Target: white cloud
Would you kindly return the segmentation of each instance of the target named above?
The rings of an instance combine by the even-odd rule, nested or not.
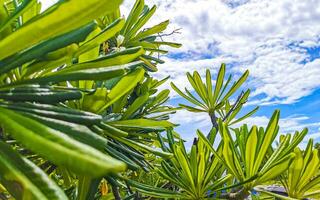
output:
[[[216,71],[219,62],[233,63],[232,72],[238,73],[247,68],[251,71],[250,85],[255,90],[254,95],[264,94],[268,97],[258,102],[266,104],[275,103],[292,103],[309,94],[320,86],[320,59],[310,61],[309,55],[304,48],[316,47],[319,42],[320,28],[319,20],[320,16],[320,1],[314,0],[301,1],[297,0],[220,0],[199,0],[195,1],[187,0],[176,0],[170,1],[154,0],[146,2],[157,4],[159,8],[151,23],[154,24],[167,17],[171,22],[170,29],[182,28],[182,34],[174,35],[172,40],[183,43],[183,48],[172,51],[189,55],[189,57],[181,59],[166,59],[167,63],[160,67],[159,75],[172,75],[172,80],[181,86],[186,86],[185,72],[196,70],[204,71],[203,68],[209,68]],[[126,0],[126,7],[132,4]],[[201,55],[206,55],[206,58],[201,58]]]
[[[193,126],[195,126],[199,128],[203,127],[207,127],[211,125],[210,119],[208,115],[205,113],[194,113],[184,110],[178,110],[176,114],[172,115],[173,116],[169,119],[174,123],[179,124],[189,124]]]
[[[309,119],[308,117],[303,115],[298,115],[300,116],[291,116],[279,119],[280,132],[283,134],[288,133],[293,133],[296,131],[300,131],[307,127],[311,128],[312,127],[320,127],[320,122],[314,123],[304,123]],[[253,117],[250,117],[241,122],[247,124],[250,126],[256,125],[259,126],[263,127],[267,127],[268,123],[270,119],[266,116],[257,116]]]
[[[212,127],[211,122],[209,116],[205,113],[194,113],[184,110],[179,110],[176,114],[172,116],[170,121],[178,124],[182,124],[183,126],[179,133],[181,134],[184,139],[188,141],[187,145],[190,145],[196,135],[196,130],[199,129],[206,135]],[[305,128],[309,128],[309,133],[304,139],[300,147],[303,148],[305,147],[309,139],[313,138],[317,142],[320,138],[320,121],[314,122],[308,122],[309,117],[302,115],[293,115],[279,119],[279,125],[280,127],[279,134],[289,134],[287,133],[293,134],[297,131],[301,131]],[[246,123],[250,128],[254,125],[266,128],[269,122],[270,118],[266,116],[253,116],[255,117],[250,117],[238,124],[234,125],[234,127],[238,127]]]
[[[320,87],[320,59],[311,60],[305,49],[314,47],[319,44],[320,32],[320,0],[281,0],[173,0],[145,0],[150,5],[156,4],[159,8],[149,24],[155,24],[167,19],[171,20],[169,31],[182,27],[181,33],[167,39],[182,43],[183,47],[179,49],[170,49],[170,51],[188,56],[177,59],[165,58],[166,64],[159,67],[159,71],[156,76],[163,77],[169,75],[177,85],[183,87],[188,86],[185,75],[187,71],[199,70],[203,75],[205,68],[210,68],[214,74],[217,70],[221,62],[232,63],[232,69],[228,69],[234,73],[239,73],[249,68],[251,74],[250,85],[254,90],[253,95],[265,94],[266,98],[250,103],[265,104],[281,103],[290,104],[309,94]],[[127,15],[134,1],[125,0],[122,7],[123,13]],[[57,0],[42,0],[44,9]]]
[[[306,137],[304,139],[304,143],[308,143],[309,139],[311,139],[315,140],[320,138],[320,132],[316,132],[316,133],[306,135]]]
[[[192,144],[194,138],[197,137],[196,132],[197,130],[201,130],[205,135],[209,132],[211,128],[211,124],[209,116],[205,113],[192,113],[188,111],[184,110],[178,110],[177,113],[171,116],[170,121],[176,124],[180,124],[183,125],[175,129],[182,137],[186,142],[186,146],[189,148]]]
[[[41,10],[44,11],[45,10],[59,0],[40,0],[38,1],[42,3],[42,7]]]

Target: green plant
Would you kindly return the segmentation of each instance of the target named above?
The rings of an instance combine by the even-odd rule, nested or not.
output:
[[[318,199],[320,194],[319,186],[320,182],[320,178],[319,171],[320,161],[318,155],[318,150],[313,148],[313,140],[311,139],[308,144],[304,151],[300,150],[297,146],[294,151],[296,156],[291,164],[284,174],[281,175],[279,179],[286,190],[288,195],[292,199],[307,199],[309,198],[314,199]],[[269,194],[277,196],[279,199],[281,196],[268,192]],[[262,187],[261,189],[264,193],[265,192]]]
[[[298,132],[293,136],[289,134],[285,136],[280,136],[281,140],[278,147],[274,148],[272,145],[279,134],[279,128],[278,124],[279,118],[279,111],[275,111],[266,129],[254,126],[249,130],[246,124],[238,128],[232,128],[232,125],[245,119],[255,113],[258,108],[256,108],[239,118],[236,118],[249,97],[250,89],[245,92],[241,92],[237,99],[231,105],[230,100],[247,78],[249,72],[247,71],[232,85],[228,87],[231,80],[231,75],[224,85],[225,65],[222,64],[219,71],[216,82],[215,89],[212,87],[210,71],[206,70],[206,83],[202,82],[201,78],[198,72],[194,72],[193,75],[187,73],[188,79],[199,98],[192,94],[189,90],[185,89],[186,95],[172,83],[172,86],[175,91],[194,105],[193,107],[188,105],[180,104],[180,106],[192,112],[203,112],[209,114],[213,127],[221,136],[221,139],[216,150],[213,146],[213,142],[208,140],[210,138],[210,134],[206,137],[198,131],[198,136],[222,166],[220,170],[232,175],[232,178],[226,183],[225,187],[217,188],[211,192],[212,194],[225,189],[225,193],[220,194],[219,198],[230,199],[244,199],[248,197],[255,186],[258,186],[274,180],[281,174],[285,172],[295,157],[293,150],[303,139],[307,133],[306,129],[301,132]],[[176,180],[183,184],[183,178]],[[175,168],[175,174],[180,169]],[[172,175],[167,177],[169,180]]]
[[[160,175],[171,183],[178,187],[178,189],[184,195],[183,199],[204,199],[208,198],[208,192],[217,190],[230,179],[232,178],[231,174],[225,174],[225,168],[217,156],[211,153],[208,147],[202,139],[195,139],[190,151],[192,152],[188,153],[182,140],[176,141],[173,136],[172,131],[168,131],[167,135],[169,147],[168,147],[162,142],[162,149],[165,151],[172,152],[174,156],[172,158],[164,159],[161,163],[161,168],[157,169]],[[209,135],[210,145],[212,145],[216,137],[217,132],[213,128]],[[217,154],[221,156],[222,152],[220,147]],[[198,130],[199,135],[203,134]],[[160,138],[160,141],[164,140]]]
[[[196,70],[193,74],[187,73],[187,77],[198,98],[191,92],[186,88],[184,93],[173,83],[171,83],[172,88],[181,96],[194,105],[192,106],[183,104],[179,104],[181,107],[186,109],[191,112],[201,112],[208,113],[214,128],[218,129],[218,118],[223,119],[221,120],[229,125],[237,123],[249,117],[255,113],[258,109],[258,106],[251,111],[241,117],[236,118],[243,106],[247,101],[250,94],[250,89],[241,92],[235,101],[231,104],[231,99],[237,92],[249,75],[249,71],[247,71],[236,81],[231,85],[230,84],[232,80],[232,75],[229,76],[226,82],[224,81],[226,70],[226,65],[222,64],[220,68],[217,77],[216,82],[214,90],[212,84],[212,79],[211,75],[210,70],[206,70],[206,78],[205,82],[201,80],[200,74]]]
[[[266,130],[253,126],[249,131],[246,125],[234,130],[235,139],[232,137],[228,127],[220,122],[220,132],[222,136],[223,150],[223,163],[225,163],[228,173],[232,174],[236,183],[244,182],[234,193],[232,198],[238,199],[246,197],[255,186],[262,185],[273,180],[286,171],[296,155],[292,151],[302,140],[307,133],[306,129],[301,132],[297,132],[291,140],[292,135],[281,136],[281,141],[278,147],[275,148],[271,146],[278,134],[279,129],[278,125],[279,115],[279,111],[276,111],[271,118]],[[212,147],[211,151],[215,151]]]
[[[273,145],[278,135],[279,110],[275,112],[266,129],[254,126],[249,130],[246,124],[235,129],[233,125],[251,116],[257,111],[258,107],[239,117],[240,112],[249,98],[250,90],[238,92],[250,73],[246,72],[231,85],[231,74],[225,82],[225,64],[221,65],[214,88],[211,79],[210,71],[206,70],[206,80],[202,81],[199,72],[186,75],[195,92],[186,89],[184,93],[172,83],[172,88],[193,105],[180,104],[180,108],[165,105],[169,97],[169,90],[159,91],[158,87],[169,79],[157,80],[151,77],[151,73],[157,71],[157,65],[163,63],[160,56],[168,52],[160,46],[180,47],[181,44],[163,41],[164,36],[163,32],[169,24],[167,20],[150,28],[143,28],[155,12],[156,7],[149,8],[142,0],[137,0],[127,18],[121,18],[119,6],[122,0],[61,0],[41,14],[41,4],[34,0],[0,0],[0,199],[78,199],[139,199],[143,198],[208,199],[212,198],[229,199],[246,199],[253,189],[285,199],[290,198],[273,194],[259,187],[271,181],[281,180],[291,198],[318,197],[318,175],[319,161],[316,150],[312,151],[312,140],[304,153],[296,147],[306,134],[306,129],[293,135],[281,135],[277,146]],[[183,140],[173,129],[176,126],[168,121],[170,114],[181,108],[194,112],[208,113],[214,129],[206,136],[199,131],[189,153]],[[160,134],[167,130],[167,138]],[[219,133],[222,139],[216,139]],[[295,184],[300,179],[301,185]]]
[[[121,19],[119,12],[120,0],[108,1],[60,1],[44,12],[40,13],[41,4],[34,0],[9,1],[0,0],[0,104],[1,150],[0,159],[1,165],[0,182],[11,195],[17,199],[91,199],[97,195],[100,181],[107,179],[109,183],[117,182],[116,173],[149,168],[145,155],[152,154],[165,157],[171,155],[152,148],[158,133],[174,125],[166,121],[168,114],[173,113],[175,109],[162,105],[168,98],[168,90],[156,94],[158,88],[166,79],[159,81],[149,77],[148,71],[156,71],[156,64],[163,62],[151,56],[153,52],[138,45],[122,45],[120,32],[129,24],[134,24],[135,34],[130,34],[138,43],[148,37],[153,36],[152,43],[157,43],[157,34],[166,28],[165,23],[160,30],[139,31],[149,18],[135,18]],[[168,43],[156,44],[157,52],[161,52],[159,47]],[[118,194],[116,187],[112,187],[116,199]],[[143,7],[144,1],[136,1]]]

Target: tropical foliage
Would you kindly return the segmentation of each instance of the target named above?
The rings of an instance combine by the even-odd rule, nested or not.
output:
[[[171,87],[191,104],[181,104],[176,108],[167,104],[170,89],[159,89],[170,77],[158,81],[152,75],[164,61],[160,57],[172,48],[180,48],[179,43],[164,41],[169,20],[150,27],[144,27],[156,11],[156,6],[150,8],[141,0],[137,0],[126,18],[121,17],[120,6],[122,0],[61,0],[45,11],[40,13],[41,5],[37,0],[0,0],[0,199],[46,200],[67,199],[244,199],[257,193],[285,199],[319,198],[319,158],[311,140],[303,152],[298,146],[307,134],[307,129],[292,134],[281,135],[279,125],[279,111],[275,111],[266,128],[239,124],[255,113],[258,107],[246,113],[242,110],[250,96],[250,89],[240,90],[250,73],[246,70],[233,84],[231,74],[226,80],[226,65],[222,63],[214,83],[210,70],[206,70],[204,82],[199,72],[187,73],[187,77],[193,89],[182,91],[172,82]],[[174,129],[176,125],[169,121],[170,115],[181,109],[207,114],[213,129],[207,134],[198,131],[190,150],[178,133]],[[283,185],[287,198],[266,189],[269,184]]]
[[[320,161],[318,155],[318,150],[313,148],[313,140],[311,139],[308,144],[304,152],[298,146],[294,151],[296,156],[286,172],[279,177],[282,185],[283,185],[288,195],[292,199],[306,199],[308,198],[317,199],[320,197],[319,184],[320,186],[319,164]]]
[[[191,112],[201,112],[208,113],[213,124],[214,128],[218,129],[218,118],[223,119],[221,120],[229,125],[237,123],[251,116],[257,111],[258,107],[255,108],[251,111],[240,117],[236,119],[237,116],[248,99],[250,92],[250,88],[245,91],[241,91],[236,100],[233,104],[229,100],[235,95],[238,90],[246,80],[249,74],[249,71],[247,71],[236,81],[231,85],[232,75],[229,75],[227,81],[224,80],[226,71],[226,67],[225,64],[222,64],[219,70],[215,86],[213,91],[211,74],[209,70],[206,70],[206,80],[202,82],[200,74],[196,70],[193,74],[187,73],[187,77],[192,87],[198,96],[198,98],[194,95],[186,88],[184,93],[173,83],[171,83],[172,88],[180,95],[188,101],[194,105],[194,106],[179,104],[182,107],[186,109]]]
[[[158,47],[165,45],[179,47],[179,44],[159,41],[157,34],[165,30],[168,22],[146,29],[141,29],[155,11],[155,7],[149,10],[142,1],[138,1],[127,19],[120,18],[119,7],[121,1],[60,1],[44,12],[40,14],[41,4],[36,1],[1,1],[0,31],[1,35],[0,91],[1,151],[1,183],[11,195],[17,199],[90,199],[96,195],[100,180],[105,177],[116,191],[118,184],[115,174],[127,170],[149,169],[149,164],[144,155],[149,153],[166,157],[171,154],[151,149],[158,132],[174,125],[164,120],[176,109],[162,105],[168,99],[169,91],[167,90],[157,93],[157,89],[166,79],[158,81],[148,75],[148,71],[157,71],[156,64],[163,62],[155,57],[154,53],[166,53]]]
[[[221,186],[232,177],[231,174],[225,174],[225,170],[222,163],[220,162],[219,157],[211,153],[209,149],[214,142],[217,132],[213,129],[209,135],[210,142],[209,147],[205,144],[208,140],[196,139],[196,137],[191,148],[191,152],[187,154],[187,150],[182,140],[175,141],[171,130],[167,134],[169,146],[167,148],[163,143],[162,147],[164,151],[172,152],[174,156],[172,158],[166,159],[161,163],[161,168],[157,171],[163,178],[168,180],[182,190],[182,199],[203,199],[207,197],[209,191],[213,191]],[[200,131],[197,134],[202,135]]]
[[[199,99],[186,89],[186,95],[172,83],[171,85],[176,92],[193,104],[200,107],[199,103],[202,103],[202,110],[187,105],[179,104],[184,108],[192,112],[205,112],[209,114],[213,127],[213,129],[206,138],[199,130],[198,134],[200,141],[204,141],[208,149],[201,150],[198,154],[201,154],[209,150],[213,154],[206,163],[216,160],[220,164],[219,169],[223,174],[215,173],[219,178],[223,178],[222,174],[232,176],[224,183],[225,187],[213,189],[203,189],[207,192],[189,199],[195,199],[208,198],[212,193],[215,197],[230,199],[243,199],[249,196],[255,187],[264,185],[276,180],[280,175],[286,172],[296,156],[294,149],[303,139],[307,133],[307,129],[297,132],[293,135],[289,134],[285,135],[279,135],[279,111],[275,111],[266,128],[254,126],[250,128],[246,125],[235,128],[232,125],[245,119],[253,114],[258,109],[256,108],[240,117],[235,119],[248,98],[250,90],[241,93],[232,105],[229,99],[244,82],[248,75],[247,71],[226,91],[227,86],[223,86],[223,79],[225,72],[225,65],[222,65],[218,74],[214,91],[212,91],[210,73],[207,69],[206,76],[206,84],[203,83],[198,72],[194,72],[192,77],[189,73],[187,75],[190,83],[198,95]],[[201,168],[203,164],[199,163],[195,165],[186,162],[180,164],[185,166],[180,169],[188,168],[190,172],[186,173],[191,175],[196,165],[199,171],[197,173],[201,172]],[[214,139],[211,139],[213,133],[214,138],[219,131],[222,140],[216,145],[214,145]],[[216,102],[216,97],[223,96],[226,93],[224,98],[216,105],[210,107],[210,102]],[[274,142],[278,136],[280,140],[277,146],[273,147]],[[210,183],[214,184],[215,180],[213,177]],[[218,193],[223,189],[227,193]],[[189,156],[193,155],[192,148]],[[229,77],[226,85],[231,81]],[[168,171],[168,166],[163,168]],[[178,161],[182,160],[180,155]],[[222,91],[218,88],[224,88]],[[234,123],[230,123],[233,119]],[[319,167],[319,163],[315,166]],[[183,178],[180,178],[182,183]],[[196,192],[191,192],[196,195]]]

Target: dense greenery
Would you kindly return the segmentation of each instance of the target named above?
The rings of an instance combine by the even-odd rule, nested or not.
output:
[[[46,200],[65,199],[216,199],[274,198],[287,199],[320,198],[319,157],[311,139],[305,150],[300,150],[298,146],[307,133],[306,129],[294,134],[280,135],[279,130],[279,111],[275,111],[267,127],[249,127],[241,122],[255,113],[258,107],[243,115],[242,108],[249,98],[250,90],[240,90],[249,75],[248,70],[233,83],[231,74],[226,80],[226,66],[222,63],[214,85],[210,71],[206,71],[205,82],[198,73],[186,74],[193,89],[183,91],[171,82],[172,89],[187,100],[190,104],[182,104],[177,108],[167,105],[170,91],[157,89],[170,78],[159,80],[152,77],[152,73],[156,72],[158,64],[162,64],[161,55],[169,52],[166,47],[179,48],[181,44],[164,41],[169,20],[146,29],[145,25],[156,11],[156,6],[150,8],[141,0],[137,0],[127,18],[122,18],[119,9],[122,0],[61,0],[41,14],[41,4],[36,0],[0,0],[0,199]],[[212,130],[206,134],[199,131],[190,150],[185,146],[184,141],[174,129],[176,125],[168,121],[170,115],[180,109],[185,109],[191,112],[206,113],[212,124]],[[281,194],[266,187],[273,184],[282,185],[285,191]]]

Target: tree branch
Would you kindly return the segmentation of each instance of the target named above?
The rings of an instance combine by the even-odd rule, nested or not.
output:
[[[234,103],[229,111],[222,120],[222,121],[226,121],[227,119],[232,113],[239,105],[243,105],[245,103],[241,103],[240,101],[244,94],[243,90],[236,100],[235,103]],[[218,128],[217,117],[216,117],[214,112],[210,113],[209,114],[213,127],[218,131]]]
[[[215,131],[218,131],[218,128],[217,117],[216,117],[214,112],[211,114],[209,114],[213,127],[217,130]]]
[[[219,196],[220,199],[237,200],[243,200],[247,198],[250,194],[245,188],[241,188],[239,191],[235,192],[224,193]]]
[[[180,30],[182,29],[180,28],[173,30],[171,33],[163,34],[158,33],[158,37],[160,37],[162,41],[162,36],[163,37],[165,37],[170,36],[174,34],[181,34]]]
[[[239,104],[241,105],[245,104],[240,102],[240,101],[244,94],[243,90],[240,95],[238,97],[234,104],[232,106],[228,113],[227,113],[223,119],[224,122],[232,113],[238,106]]]

